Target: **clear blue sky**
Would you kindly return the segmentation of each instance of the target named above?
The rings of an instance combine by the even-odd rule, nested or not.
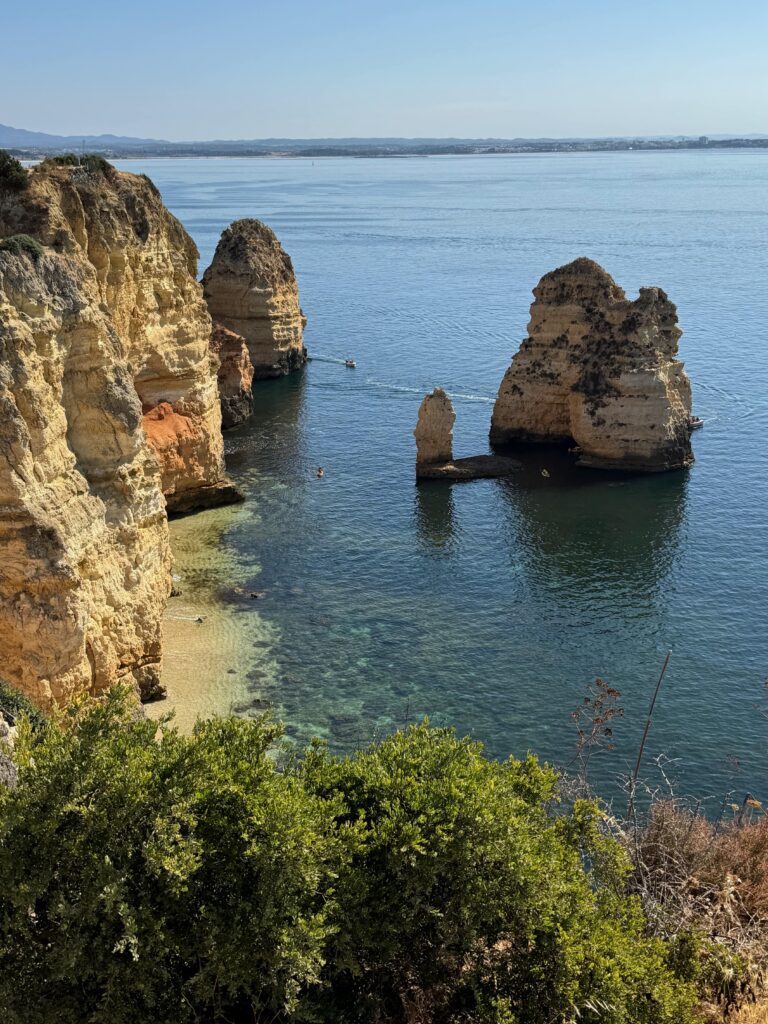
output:
[[[0,123],[61,134],[110,132],[175,139],[338,136],[537,136],[768,132],[768,0],[526,0],[376,0],[117,0],[8,0],[0,19]]]

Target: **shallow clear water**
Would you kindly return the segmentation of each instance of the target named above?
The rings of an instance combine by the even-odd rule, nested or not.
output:
[[[271,648],[249,680],[255,697],[270,700],[299,741],[319,734],[344,750],[424,713],[476,736],[498,757],[531,749],[562,764],[573,757],[575,732],[569,714],[597,674],[621,690],[626,713],[615,729],[616,750],[597,759],[595,779],[607,790],[634,759],[648,701],[667,649],[673,652],[646,753],[676,758],[670,770],[684,790],[715,799],[729,788],[768,796],[768,721],[759,711],[768,664],[768,484],[766,446],[768,427],[768,151],[633,153],[372,160],[161,160],[124,162],[123,167],[147,172],[196,240],[206,267],[222,227],[237,217],[257,216],[273,226],[295,262],[313,361],[302,375],[257,385],[255,420],[227,436],[229,468],[248,490],[248,512],[222,533],[223,555],[246,566],[244,587],[265,592],[258,601],[233,599],[233,612],[251,617],[253,644]],[[580,255],[599,260],[632,296],[641,285],[661,285],[677,304],[684,333],[680,349],[694,384],[694,409],[707,423],[694,437],[697,463],[689,472],[631,479],[574,471],[548,451],[537,452],[513,481],[414,485],[412,431],[422,394],[439,383],[454,397],[456,454],[486,452],[491,403],[504,370],[525,333],[532,288],[543,273]],[[347,354],[357,358],[356,372],[341,365]]]

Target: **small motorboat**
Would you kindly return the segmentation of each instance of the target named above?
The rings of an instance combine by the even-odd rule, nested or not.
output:
[[[702,428],[704,424],[704,420],[697,416],[689,416],[689,427],[691,431]]]
[[[344,363],[345,367],[354,369],[355,367],[356,369],[356,364],[355,360],[349,358],[347,359],[346,359]]]

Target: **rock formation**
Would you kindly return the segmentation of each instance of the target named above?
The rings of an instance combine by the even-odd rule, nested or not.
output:
[[[581,258],[544,276],[535,288],[528,333],[504,378],[493,411],[490,439],[495,446],[517,443],[562,442],[579,446],[579,465],[603,468],[653,471],[679,468],[693,462],[690,440],[691,389],[681,361],[675,358],[681,333],[677,325],[676,308],[660,288],[642,288],[637,299],[631,302],[604,269],[589,259]]]
[[[0,308],[0,654],[3,677],[43,705],[82,692],[97,693],[119,681],[131,681],[146,699],[160,695],[161,621],[171,583],[166,506],[181,510],[237,497],[224,473],[218,386],[210,355],[211,322],[195,277],[197,252],[189,236],[163,205],[156,188],[146,178],[117,172],[103,161],[74,167],[47,161],[31,172],[26,190],[0,192]],[[22,233],[33,237],[20,246],[7,239]]]
[[[419,408],[418,419],[414,434],[417,448],[416,465],[416,479],[438,479],[469,480],[483,478],[495,478],[509,475],[518,469],[518,463],[514,460],[500,456],[483,455],[454,459],[452,452],[452,432],[456,417],[451,400],[443,389],[435,388],[431,394],[425,396]]]
[[[203,276],[204,295],[213,320],[246,339],[256,379],[281,376],[305,364],[307,355],[303,340],[304,317],[299,304],[298,288],[291,260],[270,228],[258,220],[246,219],[233,222],[223,233],[211,264]]]
[[[245,339],[217,323],[213,327],[211,342],[212,358],[217,360],[217,371],[223,428],[228,429],[245,421],[251,416],[253,409],[252,385],[254,372]]]
[[[451,400],[442,388],[435,388],[431,394],[425,396],[419,408],[417,425],[414,431],[417,450],[416,460],[417,474],[425,466],[452,462],[452,432],[456,417]]]

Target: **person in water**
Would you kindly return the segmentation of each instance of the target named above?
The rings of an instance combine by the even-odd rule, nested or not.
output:
[[[317,467],[316,472],[316,476],[321,479],[324,475],[324,471],[323,467]]]

